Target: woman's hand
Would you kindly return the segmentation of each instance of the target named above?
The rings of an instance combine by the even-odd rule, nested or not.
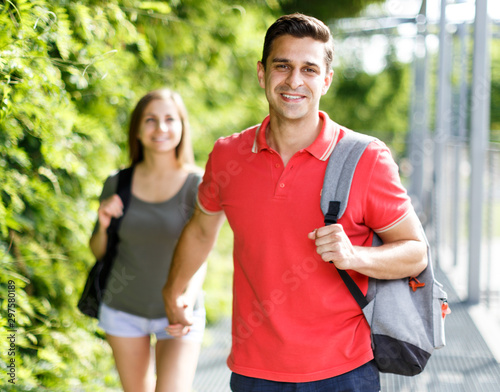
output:
[[[108,228],[110,224],[112,218],[118,218],[123,215],[123,203],[120,197],[116,193],[110,197],[103,200],[100,204],[98,211],[98,218],[100,227],[104,230]]]

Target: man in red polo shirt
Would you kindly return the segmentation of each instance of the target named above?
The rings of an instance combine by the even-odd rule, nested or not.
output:
[[[231,387],[234,392],[259,391],[380,391],[379,374],[372,360],[369,327],[362,313],[333,266],[327,262],[332,260],[338,268],[348,270],[360,287],[366,290],[369,277],[388,279],[417,275],[426,267],[426,244],[420,234],[419,223],[406,192],[400,181],[397,167],[387,147],[381,142],[372,142],[361,158],[354,176],[348,206],[338,225],[324,226],[320,202],[323,179],[328,159],[336,144],[349,130],[333,122],[326,113],[319,111],[319,99],[327,92],[332,80],[333,45],[330,30],[320,20],[299,14],[280,17],[269,29],[266,35],[262,59],[257,66],[258,79],[269,103],[269,114],[261,124],[217,141],[207,163],[206,170],[198,195],[198,208],[180,238],[164,293],[167,315],[171,325],[167,331],[179,337],[189,329],[191,300],[184,290],[189,280],[204,262],[216,239],[220,227],[226,216],[234,234],[234,263],[232,347],[227,363],[232,372]],[[381,247],[370,248],[374,231],[385,241]]]

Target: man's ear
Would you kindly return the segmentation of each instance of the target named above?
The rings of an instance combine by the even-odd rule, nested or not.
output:
[[[257,74],[260,86],[263,88],[265,88],[265,69],[263,63],[260,61],[258,61],[257,64]]]
[[[324,81],[325,83],[323,88],[322,91],[322,95],[325,95],[327,92],[331,84],[333,79],[334,72],[333,70],[329,70],[331,71],[327,72]]]

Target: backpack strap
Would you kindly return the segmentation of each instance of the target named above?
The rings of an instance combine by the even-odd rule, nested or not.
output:
[[[375,138],[352,131],[348,131],[335,147],[329,159],[325,174],[321,200],[321,207],[325,217],[325,225],[335,224],[345,211],[347,206],[353,177],[358,162],[366,148]],[[365,296],[347,272],[348,271],[337,269],[337,271],[361,309],[369,304]]]
[[[134,167],[132,166],[127,168],[120,170],[118,174],[118,181],[116,193],[120,196],[123,204],[123,214],[118,218],[112,218],[109,226],[107,230],[108,236],[107,253],[111,251],[114,259],[114,253],[116,250],[115,248],[119,241],[118,234],[118,230],[121,222],[130,203],[131,193],[131,185]]]
[[[334,213],[338,205],[337,219],[340,219],[346,209],[352,181],[357,164],[360,158],[368,145],[376,139],[373,137],[352,131],[348,131],[336,145],[329,159],[325,174],[321,200],[321,209],[326,216],[331,208]],[[334,207],[330,207],[330,202],[334,202]]]
[[[118,173],[118,180],[116,192],[122,200],[123,204],[123,214],[118,218],[112,218],[107,231],[108,236],[105,254],[94,265],[90,271],[82,293],[77,305],[82,313],[92,317],[97,318],[99,313],[99,307],[103,298],[108,277],[111,271],[112,265],[117,252],[117,245],[119,241],[118,230],[121,221],[129,205],[131,193],[131,187],[133,167],[122,170]]]
[[[132,178],[134,169],[134,165],[120,171],[118,177],[117,193],[122,200],[123,204],[123,216],[129,205],[131,196],[131,188]]]

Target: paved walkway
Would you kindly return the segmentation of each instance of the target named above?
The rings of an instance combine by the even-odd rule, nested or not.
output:
[[[446,319],[446,332],[447,346],[440,350],[435,351],[423,373],[414,377],[407,377],[385,374],[381,375],[382,392],[500,392],[500,366],[475,324],[470,315],[468,306],[461,302],[446,276],[438,271],[437,278],[444,285],[449,297],[449,301],[452,312]],[[225,363],[230,347],[230,321],[226,319],[207,329],[206,345],[203,347],[194,384],[194,392],[230,392],[229,383],[230,372]]]

